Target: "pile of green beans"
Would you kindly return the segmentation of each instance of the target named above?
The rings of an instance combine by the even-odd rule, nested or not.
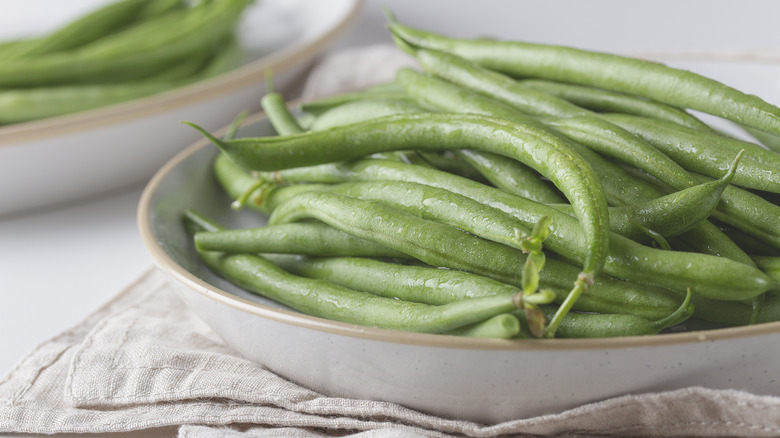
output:
[[[206,0],[195,2],[183,0],[120,0],[97,9],[43,36],[0,44],[0,124],[11,124],[84,111],[159,93],[218,75],[238,66],[243,56],[234,33],[240,17],[252,0]]]
[[[640,60],[573,49],[514,42],[453,39],[404,26],[388,14],[390,34],[399,47],[419,60],[420,70],[401,68],[392,82],[303,104],[291,112],[277,93],[269,93],[261,103],[278,136],[234,138],[238,122],[222,140],[187,121],[221,150],[213,165],[214,176],[237,208],[249,207],[265,218],[265,226],[227,231],[194,212],[185,214],[195,247],[211,269],[240,285],[314,315],[380,327],[455,335],[511,338],[640,336],[704,325],[717,327],[780,321],[780,207],[774,203],[780,190],[780,155],[762,145],[726,136],[691,114],[691,109],[715,114],[747,128],[780,135],[780,108],[699,75]],[[301,299],[297,285],[316,280],[347,311],[333,312]],[[428,307],[435,325],[424,327],[417,312],[398,310],[375,297]],[[480,299],[511,297],[491,315]],[[371,320],[351,315],[366,300]],[[477,319],[467,320],[458,313],[470,304]],[[271,281],[283,274],[289,283]],[[441,308],[459,304],[457,312]]]

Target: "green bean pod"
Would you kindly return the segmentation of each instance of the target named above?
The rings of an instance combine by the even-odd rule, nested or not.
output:
[[[510,193],[542,203],[558,203],[564,199],[559,192],[540,179],[539,174],[531,169],[515,160],[500,155],[470,150],[462,150],[457,152],[461,158],[475,168],[494,186]]]
[[[356,91],[340,93],[335,95],[310,101],[304,102],[300,105],[300,109],[305,112],[318,116],[327,111],[347,103],[365,100],[379,100],[402,101],[412,102],[412,99],[408,97],[403,89],[393,82],[389,82],[372,86]]]
[[[727,187],[733,176],[736,160],[727,173],[720,179],[704,183],[639,204],[627,206],[609,208],[610,220],[610,227],[612,231],[636,241],[647,241],[645,234],[637,225],[648,228],[664,237],[672,237],[686,232],[709,217],[718,205],[723,190]],[[564,211],[571,211],[568,205],[555,205],[554,207]]]
[[[780,109],[753,95],[746,94],[717,81],[689,71],[673,68],[663,64],[639,59],[566,47],[512,41],[508,42],[477,39],[455,39],[418,30],[400,24],[388,14],[389,28],[394,35],[412,46],[440,50],[453,53],[489,68],[519,77],[531,77],[578,84],[638,95],[682,108],[687,108],[718,116],[772,133],[780,134]]]
[[[663,120],[707,132],[713,131],[711,127],[694,116],[682,109],[645,98],[598,88],[537,79],[519,79],[519,83],[524,86],[548,93],[564,99],[581,107],[597,112],[630,114],[659,120]]]
[[[320,223],[292,223],[254,228],[216,231],[198,233],[193,237],[197,249],[204,251],[212,251],[236,253],[268,253],[334,256],[399,257],[397,258],[408,258],[405,254],[382,245],[339,231]]]
[[[653,145],[689,170],[712,177],[718,177],[739,149],[725,145],[736,142],[736,146],[742,145],[745,152],[733,180],[733,184],[742,187],[780,193],[780,158],[773,152],[762,150],[757,146],[724,137],[717,134],[711,134],[690,130],[662,122],[625,115],[612,114],[603,116],[608,120],[634,133]]]
[[[276,131],[278,135],[289,135],[304,132],[304,130],[293,115],[288,109],[285,101],[282,95],[276,92],[270,91],[261,98],[261,106],[265,112],[269,121]]]
[[[407,114],[422,113],[426,111],[411,100],[389,100],[365,99],[342,104],[324,112],[316,118],[312,124],[310,130],[319,131],[385,116],[400,114]]]

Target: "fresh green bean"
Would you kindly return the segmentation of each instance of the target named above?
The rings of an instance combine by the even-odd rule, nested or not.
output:
[[[567,315],[559,328],[558,335],[563,338],[598,338],[628,336],[639,336],[656,334],[662,330],[685,321],[694,313],[695,306],[690,305],[691,295],[689,291],[681,305],[672,313],[661,319],[653,321],[631,314],[591,314],[574,312]],[[553,306],[542,306],[546,317],[553,315],[556,310]]]
[[[644,228],[650,229],[664,237],[673,237],[689,230],[709,217],[718,205],[722,193],[733,177],[738,157],[724,176],[717,180],[695,186],[636,205],[609,208],[610,222],[610,227],[612,231],[636,241],[644,241]],[[564,211],[570,211],[567,205],[555,205],[555,207]]]
[[[780,321],[780,296],[773,294],[768,294],[761,308],[756,312],[754,308],[750,303],[736,302],[730,302],[706,299],[707,298],[692,296],[692,301],[694,308],[694,313],[693,318],[705,321],[732,326],[740,326],[755,323],[763,323]]]
[[[709,131],[713,130],[707,124],[682,109],[648,99],[598,88],[537,79],[522,79],[518,81],[521,85],[551,94],[564,99],[581,107],[599,112],[632,114],[649,118],[668,121],[702,131]]]
[[[515,160],[499,155],[471,150],[462,150],[457,152],[460,157],[476,169],[491,183],[496,187],[510,193],[542,203],[557,203],[562,202],[563,198],[558,191],[553,188],[540,178],[539,174]]]
[[[393,82],[389,82],[372,86],[361,90],[336,94],[336,95],[305,102],[300,105],[300,109],[305,112],[318,116],[327,111],[341,105],[355,101],[366,100],[377,100],[406,101],[411,102],[411,100],[405,93],[403,89]]]
[[[499,339],[507,339],[517,337],[521,332],[521,327],[517,317],[510,313],[495,316],[479,323],[468,325],[442,333],[442,334],[469,337]]]
[[[225,252],[224,248],[230,248],[232,253],[269,253],[340,256],[393,257],[407,258],[403,252],[399,252],[367,240],[358,238],[319,223],[291,223],[281,225],[252,228],[199,233],[194,236],[195,245],[199,249],[205,251],[218,251]]]
[[[626,115],[611,114],[603,116],[608,120],[634,133],[647,141],[691,171],[700,173],[715,178],[724,171],[724,162],[728,163],[740,146],[745,152],[733,180],[734,185],[777,193],[780,193],[780,157],[775,153],[762,149],[756,145],[731,139],[718,135],[691,130],[668,123]]]
[[[310,129],[315,131],[322,130],[368,120],[380,117],[398,114],[409,114],[426,112],[413,101],[407,100],[391,100],[363,99],[345,103],[324,112],[315,119]]]
[[[590,86],[642,96],[682,108],[687,108],[719,116],[735,122],[780,135],[780,109],[753,95],[746,94],[714,80],[692,72],[645,60],[566,47],[512,41],[508,42],[474,39],[454,39],[414,29],[399,23],[388,13],[389,31],[409,45],[451,52],[489,68],[519,77],[533,77]]]
[[[298,121],[287,108],[287,106],[283,96],[276,92],[270,91],[265,94],[261,100],[261,106],[265,112],[269,121],[276,131],[278,135],[289,135],[304,132]]]

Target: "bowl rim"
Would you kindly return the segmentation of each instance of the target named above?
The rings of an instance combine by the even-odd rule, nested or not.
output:
[[[780,333],[780,321],[753,325],[642,336],[584,339],[521,339],[515,340],[483,339],[444,335],[406,332],[333,321],[288,310],[279,309],[240,297],[210,284],[195,276],[173,260],[161,246],[155,235],[152,222],[153,198],[163,180],[180,164],[199,151],[212,145],[206,138],[197,141],[178,153],[160,168],[149,181],[142,193],[138,204],[137,221],[142,242],[158,267],[171,279],[206,298],[244,313],[287,324],[334,334],[370,340],[450,349],[555,351],[568,350],[601,350],[623,348],[642,348],[701,342],[708,342]],[[267,119],[262,111],[249,116],[244,122],[243,127]],[[227,130],[226,126],[214,132],[218,137]]]
[[[363,0],[345,0],[347,10],[333,25],[307,39],[297,42],[223,74],[164,92],[141,98],[76,113],[8,125],[0,127],[0,148],[47,138],[54,138],[76,132],[96,129],[107,126],[118,124],[202,102],[255,83],[258,77],[263,77],[262,72],[270,68],[277,74],[288,71],[326,47],[355,21],[362,5]]]

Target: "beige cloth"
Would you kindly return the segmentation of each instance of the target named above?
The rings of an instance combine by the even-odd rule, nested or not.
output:
[[[290,382],[237,355],[185,306],[159,271],[154,268],[81,323],[38,347],[0,381],[0,432],[27,433],[95,433],[145,431],[194,438],[210,436],[241,437],[321,437],[344,436],[363,438],[468,436],[476,437],[521,436],[780,436],[780,398],[694,388],[656,394],[630,395],[583,406],[563,413],[490,425],[437,418],[390,403],[327,397]],[[390,80],[397,67],[414,64],[397,50],[385,46],[341,52],[324,60],[313,70],[304,90],[305,98]]]
[[[691,388],[667,393],[626,396],[583,406],[563,413],[490,425],[437,418],[390,403],[327,397],[290,382],[237,355],[188,309],[158,270],[153,269],[77,326],[38,347],[0,382],[0,432],[53,433],[99,433],[148,430],[177,426],[180,437],[198,438],[207,436],[264,437],[307,437],[348,436],[364,438],[470,436],[476,437],[544,435],[569,436],[780,436],[780,398],[755,396],[740,392]]]

